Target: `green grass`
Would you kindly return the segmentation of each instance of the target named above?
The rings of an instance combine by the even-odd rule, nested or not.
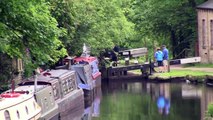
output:
[[[163,73],[159,76],[169,77],[172,76],[176,77],[180,77],[188,75],[191,76],[202,76],[209,75],[213,75],[213,72],[209,72],[199,71],[185,70],[173,70],[167,73]]]
[[[194,81],[195,80],[200,82],[204,82],[205,79],[207,75],[209,76],[213,76],[213,72],[206,72],[200,71],[184,70],[173,70],[167,73],[160,73],[154,74],[148,78],[151,78],[149,79],[161,78],[162,80],[165,79],[165,80],[168,79],[180,77],[186,77],[186,78]]]
[[[194,76],[196,77],[209,75],[213,76],[213,71],[211,72],[198,71],[186,70],[172,70],[169,72],[163,73],[159,73],[152,75],[155,76],[164,78],[177,77],[181,77],[190,76]],[[133,70],[135,71],[131,71],[136,74],[141,74],[141,71],[139,70]]]
[[[161,75],[166,76],[179,76],[192,75],[196,76],[209,75],[213,75],[213,71],[211,72],[200,71],[192,70],[171,70],[170,72],[160,73]],[[137,74],[140,74],[142,72],[139,70],[133,70],[131,71]]]

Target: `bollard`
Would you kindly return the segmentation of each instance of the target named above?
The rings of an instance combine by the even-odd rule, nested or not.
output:
[[[152,75],[152,66],[151,59],[149,59],[149,65],[150,75]]]
[[[128,57],[126,58],[125,59],[125,65],[129,65],[129,57]]]

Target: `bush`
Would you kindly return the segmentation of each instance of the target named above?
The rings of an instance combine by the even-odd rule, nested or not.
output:
[[[209,104],[208,106],[207,113],[207,117],[213,117],[213,104]]]

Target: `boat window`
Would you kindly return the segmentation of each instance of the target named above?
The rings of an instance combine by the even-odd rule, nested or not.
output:
[[[55,100],[59,98],[59,93],[58,95],[59,92],[57,86],[56,88],[56,84],[54,85],[53,86],[53,92]]]
[[[70,88],[69,90],[69,79],[67,79],[66,82],[67,91],[69,92]]]
[[[4,113],[5,119],[6,120],[11,120],[9,111],[7,109]]]
[[[70,78],[68,81],[69,90],[72,90],[72,82]]]
[[[46,96],[44,99],[45,104],[44,102],[46,109],[47,111],[48,109],[48,100]]]
[[[73,90],[76,88],[75,80],[75,76],[73,74],[71,77],[71,87],[70,85],[72,91]]]
[[[64,85],[65,93],[67,93],[67,82],[68,81],[64,80]]]
[[[29,112],[27,106],[25,106],[26,113],[29,114]]]
[[[33,103],[34,109],[36,109],[36,105],[34,101]]]
[[[62,83],[64,93],[66,94],[66,84],[64,80]]]
[[[55,93],[52,93],[52,91],[49,92],[50,96],[50,100],[51,104],[53,104],[54,100],[51,96],[53,96],[51,95]]]
[[[72,90],[74,90],[75,86],[75,81],[72,81],[71,86]]]
[[[52,91],[51,92],[50,90],[49,95],[52,96]]]
[[[17,115],[18,119],[20,119],[20,115],[18,109],[17,111]]]

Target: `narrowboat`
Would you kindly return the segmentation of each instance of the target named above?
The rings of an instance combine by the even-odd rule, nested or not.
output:
[[[82,55],[79,57],[71,57],[69,56],[64,59],[65,64],[61,66],[57,66],[56,69],[66,69],[75,71],[76,73],[78,87],[83,89],[84,93],[84,97],[88,98],[85,96],[91,97],[94,91],[94,88],[99,87],[101,87],[101,73],[99,70],[99,65],[98,67],[99,62],[97,57],[91,56],[90,55],[90,48],[84,44],[83,49]]]
[[[36,87],[35,91],[35,97],[37,102],[41,107],[42,110],[41,115],[41,120],[56,120],[60,119],[60,116],[66,116],[67,113],[73,109],[77,108],[76,107],[80,108],[84,108],[84,101],[83,90],[77,87],[76,78],[76,72],[71,70],[61,69],[57,70],[47,70],[41,73],[34,78],[31,78],[18,85],[23,86],[34,86]]]
[[[34,93],[31,88],[29,89],[24,86],[25,87],[21,86],[13,90],[13,89],[7,91],[1,94],[0,95],[0,120],[37,120],[40,118],[41,114],[41,108],[36,101],[34,95]]]
[[[74,58],[74,65],[71,66],[71,69],[75,71],[76,71],[77,75],[77,79],[78,85],[79,87],[87,90],[91,90],[95,88],[96,87],[100,87],[101,85],[101,73],[99,72],[98,63],[98,59],[96,57],[90,56],[88,57],[80,57]]]

